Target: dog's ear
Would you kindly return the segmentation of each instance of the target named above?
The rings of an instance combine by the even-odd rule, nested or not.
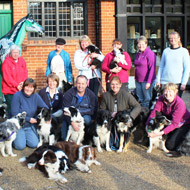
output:
[[[162,115],[162,113],[157,111],[156,110],[156,115],[157,117]]]

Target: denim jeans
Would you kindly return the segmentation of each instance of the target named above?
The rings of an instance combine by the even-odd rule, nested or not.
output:
[[[139,99],[139,103],[140,102],[142,107],[145,107],[149,108],[149,105],[152,98],[152,92],[154,85],[154,83],[151,84],[149,89],[147,89],[145,88],[147,83],[148,82],[137,82],[136,80],[136,93]]]
[[[90,80],[89,85],[89,89],[91,89],[95,94],[97,98],[98,96],[98,92],[99,90],[100,84],[99,81],[102,82],[101,81],[100,77],[98,82],[98,79],[97,78],[93,78],[91,79]]]
[[[69,117],[64,115],[63,118],[63,123],[61,131],[62,140],[64,141],[66,139],[68,130],[68,126],[70,125],[70,118]],[[86,127],[90,126],[90,125],[92,122],[91,116],[89,115],[84,115],[83,118],[84,118],[84,122]]]
[[[32,124],[31,126],[25,127],[20,129],[17,133],[15,141],[13,143],[14,148],[18,150],[23,150],[27,146],[31,148],[36,148],[39,142],[38,136],[35,128]]]

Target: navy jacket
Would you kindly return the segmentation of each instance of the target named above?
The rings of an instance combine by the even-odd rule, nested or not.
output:
[[[85,93],[81,102],[80,103],[79,105],[78,101],[77,92],[77,88],[75,87],[70,89],[64,94],[63,101],[63,110],[64,108],[64,107],[68,107],[73,106],[77,108],[80,112],[82,116],[85,115],[91,115],[93,120],[94,119],[95,119],[98,106],[97,98],[96,97],[94,93],[88,88],[86,88]]]

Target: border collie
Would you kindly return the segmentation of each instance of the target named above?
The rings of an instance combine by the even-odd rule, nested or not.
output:
[[[95,121],[90,127],[86,127],[85,130],[85,134],[83,144],[87,145],[88,144],[92,144],[96,146],[98,151],[98,152],[102,152],[102,150],[101,146],[105,145],[106,149],[106,151],[111,151],[109,143],[110,141],[110,135],[112,126],[111,121],[111,114],[109,111],[105,110],[99,110],[97,113],[96,123]]]
[[[17,154],[14,154],[12,150],[12,144],[15,139],[16,139],[16,135],[19,129],[24,126],[26,114],[26,112],[21,112],[23,113],[20,113],[10,119],[8,119],[2,123],[0,125],[0,145],[1,153],[3,157],[7,157],[9,155],[15,157],[13,156],[17,156]],[[8,152],[6,153],[5,154],[5,149]]]
[[[118,111],[114,119],[113,120],[114,125],[115,125],[120,137],[119,149],[116,151],[119,153],[123,151],[124,152],[126,152],[128,147],[130,135],[132,131],[133,127],[133,121],[131,117],[130,116],[130,111],[132,110],[126,110],[122,111]]]
[[[73,84],[68,83],[70,82],[65,82],[63,79],[62,84],[62,85],[61,89],[60,89],[63,94],[64,95],[69,89],[73,87]]]
[[[61,149],[66,153],[68,157],[72,164],[73,162],[77,168],[77,169],[83,172],[92,173],[92,171],[88,168],[93,164],[97,165],[101,165],[96,159],[96,149],[88,145],[82,146],[78,145],[74,142],[69,142],[65,141],[61,142],[61,141],[57,143],[54,145]]]
[[[34,168],[35,168],[41,171],[44,175],[50,179],[57,181],[57,180],[63,183],[67,182],[67,179],[61,174],[64,173],[71,168],[70,167],[70,162],[67,156],[62,150],[57,147],[44,144],[38,148],[31,154],[27,157],[23,157],[18,160],[29,168],[29,169]]]
[[[71,122],[73,122],[78,123],[80,127],[79,131],[75,131],[71,125],[69,127],[66,139],[66,141],[71,141],[75,142],[79,145],[81,144],[84,137],[84,127],[85,129],[84,123],[84,119],[80,113],[80,111],[76,108],[72,106],[70,107],[65,107],[64,110],[64,114],[70,117],[71,118]]]
[[[7,117],[6,111],[7,107],[7,105],[5,104],[1,104],[0,107],[0,122],[5,120]]]
[[[161,87],[157,85],[158,86],[155,86],[152,90],[152,98],[150,102],[150,107],[149,105],[150,110],[153,110],[157,101],[161,95],[162,93]]]
[[[54,118],[52,118],[51,110],[48,109],[44,107],[45,108],[41,108],[41,110],[39,114],[37,116],[37,125],[36,125],[38,136],[39,134],[39,140],[38,147],[42,145],[44,143],[49,143],[49,145],[53,145],[54,144],[58,141],[61,140],[61,132],[62,122],[60,123]]]
[[[101,53],[98,47],[97,47],[93,45],[89,45],[87,48],[88,50],[88,54],[94,53],[101,54]],[[96,58],[92,58],[94,59],[91,59],[91,61],[90,65],[95,65],[97,69],[98,68],[102,68],[101,67],[102,62]]]
[[[156,133],[157,132],[159,132],[165,128],[165,126],[170,125],[171,123],[171,121],[169,120],[161,113],[157,111],[156,112],[156,117],[151,119],[149,122],[148,126],[146,126],[147,131],[150,132],[152,131]],[[165,153],[170,152],[166,149],[165,144],[166,136],[164,135],[162,136],[155,137],[153,138],[149,137],[149,146],[147,152],[147,153],[151,153],[153,148],[161,148]]]

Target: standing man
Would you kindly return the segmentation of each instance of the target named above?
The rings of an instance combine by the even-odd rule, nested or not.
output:
[[[76,79],[76,87],[70,89],[64,94],[63,101],[63,108],[73,106],[79,110],[84,119],[86,126],[90,126],[90,125],[94,119],[95,119],[98,105],[97,99],[94,93],[88,88],[87,87],[88,81],[87,77],[83,75],[79,75]],[[63,121],[64,120],[62,128],[62,140],[65,140],[67,135],[68,127],[71,124],[75,131],[77,131],[79,130],[78,125],[78,123],[72,122],[70,121],[70,117],[64,115]]]

